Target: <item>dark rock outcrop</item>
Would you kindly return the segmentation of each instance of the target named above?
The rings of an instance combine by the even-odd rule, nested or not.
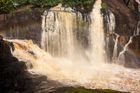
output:
[[[119,36],[120,34],[118,45],[118,53],[122,51],[124,47],[129,41],[131,36],[133,36],[132,43],[130,43],[128,47],[128,51],[125,52],[125,61],[126,59],[125,66],[128,67],[140,67],[140,38],[139,40],[140,35],[134,36],[134,35],[134,32],[140,27],[137,25],[139,21],[139,17],[138,6],[137,2],[134,1],[136,0],[130,0],[129,1],[130,2],[126,4],[124,1],[128,1],[129,0],[125,0],[101,0],[107,5],[107,9],[102,13],[107,13],[106,11],[110,10],[115,16],[116,25],[115,30],[115,34],[116,32]],[[109,55],[112,55],[114,46],[112,46],[114,41],[112,41],[114,37],[115,40],[116,39],[116,35],[115,37],[111,35],[110,38],[111,38],[110,42],[111,42],[110,48],[110,52],[111,54]]]
[[[31,10],[27,9],[20,11],[18,11],[13,14],[1,14],[0,17],[0,32],[4,33],[5,35],[5,37],[15,39],[15,38],[18,39],[31,39],[36,43],[39,45],[40,44],[41,36],[41,15],[43,11],[43,9],[39,9],[35,8]]]
[[[28,76],[26,71],[26,67],[24,63],[25,62],[19,62],[16,58],[12,56],[10,49],[10,45],[12,45],[11,43],[7,42],[2,39],[2,36],[0,36],[0,93],[21,93],[25,91],[29,87],[28,83],[31,82],[30,78],[29,80],[27,76]]]
[[[112,11],[115,16],[116,20],[115,20],[117,25],[116,27],[116,31],[115,29],[116,33],[117,33],[124,36],[131,36],[133,33],[138,20],[136,12],[135,12],[127,6],[126,5],[123,0],[103,0],[103,2],[107,4],[108,8]],[[135,1],[134,3],[136,3]]]
[[[47,78],[47,76],[38,75],[36,74],[32,74],[27,71],[27,66],[26,68],[25,62],[22,62],[18,60],[18,59],[13,56],[12,56],[10,48],[11,48],[13,44],[2,39],[2,37],[0,34],[0,93],[47,93],[53,88],[62,86],[63,85],[58,82],[54,81],[49,81]]]

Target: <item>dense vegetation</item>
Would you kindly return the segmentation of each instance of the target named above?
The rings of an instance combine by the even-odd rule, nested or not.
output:
[[[0,0],[0,13],[8,13],[13,11],[19,8],[20,7],[22,7],[26,5],[32,5],[34,7],[39,7],[44,8],[54,6],[58,4],[58,3],[62,3],[64,6],[79,7],[82,9],[86,8],[84,9],[87,10],[85,9],[90,8],[90,5],[94,3],[95,0]]]
[[[87,12],[91,11],[92,7],[93,3],[94,5],[95,0],[0,0],[0,13],[9,13],[14,11],[21,7],[23,7],[27,5],[31,5],[33,7],[45,8],[49,8],[58,4],[61,3],[65,6],[67,7],[68,6],[72,7],[82,12]],[[124,3],[128,5],[130,1],[131,0],[124,0]],[[105,10],[106,6],[105,4],[101,5],[103,6],[103,10],[104,8]]]

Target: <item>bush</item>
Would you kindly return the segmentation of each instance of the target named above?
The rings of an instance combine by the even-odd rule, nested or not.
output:
[[[56,5],[60,3],[63,3],[61,4],[65,6],[69,7],[68,6],[72,7],[76,7],[76,8],[78,7],[85,8],[85,10],[88,8],[92,8],[90,7],[91,5],[95,0],[1,0],[0,3],[0,13],[8,13],[15,10],[20,7],[25,6],[23,5],[27,5],[29,4],[34,6],[35,7],[40,7],[42,8],[47,7],[51,7]]]

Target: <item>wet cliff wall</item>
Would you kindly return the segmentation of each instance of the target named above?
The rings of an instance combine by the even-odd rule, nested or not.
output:
[[[41,33],[41,15],[43,11],[44,10],[33,8],[35,9],[26,9],[18,11],[14,12],[16,13],[8,14],[1,14],[0,17],[0,33],[3,33],[5,37],[15,39],[13,38],[20,39],[32,39],[35,43],[39,44],[40,43]]]
[[[28,80],[30,83],[30,81],[31,80],[27,79],[26,70],[25,72],[26,66],[25,68],[24,62],[19,62],[17,58],[16,60],[16,58],[12,56],[10,49],[10,44],[12,47],[12,43],[7,42],[3,40],[1,36],[0,37],[0,92],[3,93],[11,93],[20,92],[20,93],[27,89],[29,86],[27,84]],[[27,80],[27,82],[22,82],[25,80]]]
[[[127,4],[123,1],[125,0],[103,0],[103,3],[107,4],[109,10],[111,10],[115,16],[116,25],[115,30],[115,34],[116,32],[119,36],[120,34],[119,41],[119,45],[117,45],[121,47],[125,46],[125,45],[129,40],[131,35],[132,36],[133,36],[135,31],[136,31],[140,28],[139,26],[140,14],[138,7],[139,6],[137,2],[134,0],[129,0],[131,1]],[[140,57],[140,35],[137,34],[137,35],[133,37],[132,41],[133,41],[129,46],[129,47],[131,54],[137,56],[139,59]],[[120,50],[121,52],[121,49]],[[129,61],[129,58],[128,59]]]
[[[33,41],[39,45],[40,45],[42,28],[41,27],[41,19],[42,21],[41,15],[42,15],[44,10],[39,8],[34,8],[32,9],[28,8],[23,10],[18,10],[17,12],[10,14],[5,14],[0,15],[0,33],[2,33],[4,32],[5,37],[9,38],[24,39],[32,39]],[[115,33],[119,34],[120,35],[119,39],[119,43],[118,45],[120,48],[121,49],[119,50],[120,52],[129,40],[131,38],[129,37],[133,35],[135,30],[137,29],[137,25],[140,18],[138,10],[138,4],[134,1],[136,0],[130,0],[129,4],[127,6],[124,1],[125,0],[101,0],[106,4],[107,8],[104,10],[111,10],[111,11],[115,16],[116,27],[115,28]],[[133,43],[130,44],[129,47],[138,58],[140,57],[140,36],[138,35],[133,38]],[[114,44],[112,40],[112,43],[110,44],[111,50],[110,54],[113,50]],[[87,12],[83,12],[87,10],[82,11],[82,12],[84,16],[87,16]],[[112,37],[116,40],[116,36],[110,36]],[[80,9],[83,9],[78,7],[80,11]],[[90,11],[92,10],[88,10],[86,11]]]
[[[136,25],[138,21],[138,13],[137,9],[133,8],[131,8],[137,6],[137,3],[132,0],[134,2],[130,2],[131,6],[130,8],[129,5],[126,5],[123,0],[110,0],[112,1],[108,0],[103,0],[103,3],[106,3],[108,7],[113,13],[115,15],[116,21],[115,19],[116,23],[116,33],[123,35],[129,36],[134,34],[133,33],[133,32]]]

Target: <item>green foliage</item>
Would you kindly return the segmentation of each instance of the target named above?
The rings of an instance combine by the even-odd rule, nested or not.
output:
[[[26,4],[28,0],[0,0],[0,13],[8,13],[15,10],[17,7],[22,6]]]
[[[29,0],[29,3],[35,6],[40,7],[45,7],[57,5],[58,3],[62,3],[60,1],[62,0]]]
[[[96,0],[0,0],[0,13],[10,13],[8,12],[13,11],[18,8],[28,4],[31,5],[33,5],[35,7],[40,7],[42,8],[47,7],[51,7],[57,5],[57,4],[62,3],[62,5],[66,6],[75,7],[89,8],[89,6]]]
[[[92,0],[62,0],[62,4],[64,4],[68,6],[74,6],[79,5],[90,4]]]
[[[81,87],[77,88],[69,87],[66,87],[58,89],[55,91],[50,93],[130,93],[128,92],[121,92],[107,89],[93,89],[95,90],[90,89],[86,89]]]
[[[27,8],[26,11],[27,12],[29,13],[33,11],[32,10],[31,8]]]
[[[0,3],[0,12],[4,12],[5,13],[13,10],[13,6],[14,8],[12,0],[1,0]]]
[[[95,1],[96,0],[62,0],[61,3],[66,6],[71,6],[69,7],[75,8],[80,11],[83,12],[87,12],[91,11],[92,8]]]

